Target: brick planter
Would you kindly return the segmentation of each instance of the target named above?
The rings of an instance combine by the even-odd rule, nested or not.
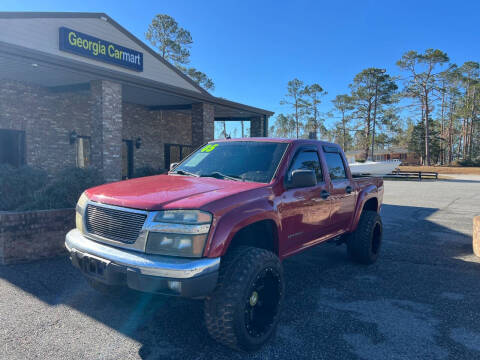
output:
[[[35,260],[57,256],[66,253],[64,243],[66,233],[75,226],[75,209],[61,209],[59,210],[50,210],[19,212],[0,212],[0,264],[10,264]]]

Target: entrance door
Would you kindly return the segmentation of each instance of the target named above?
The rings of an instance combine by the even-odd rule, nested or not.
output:
[[[134,173],[134,154],[133,141],[124,139],[122,142],[122,179],[128,179],[133,177]]]
[[[179,162],[189,155],[193,150],[192,146],[188,145],[172,144],[165,144],[164,153],[165,158],[164,161],[165,165],[165,169],[170,170],[170,164]]]

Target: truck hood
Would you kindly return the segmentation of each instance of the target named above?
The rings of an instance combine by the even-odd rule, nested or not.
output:
[[[202,178],[188,176],[170,175],[159,175],[106,184],[89,189],[86,192],[89,199],[96,202],[124,207],[147,210],[156,210],[178,208],[198,208],[208,203],[240,192],[265,186],[265,184],[261,183],[245,182],[202,177]]]

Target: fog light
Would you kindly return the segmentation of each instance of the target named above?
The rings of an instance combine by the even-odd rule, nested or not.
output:
[[[76,228],[82,232],[83,234],[83,219],[82,215],[78,212],[76,212]]]
[[[168,288],[173,291],[180,293],[181,291],[181,282],[177,281],[168,281]]]

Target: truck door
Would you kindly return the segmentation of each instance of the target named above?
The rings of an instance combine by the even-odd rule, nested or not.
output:
[[[312,242],[329,232],[330,222],[330,199],[326,195],[328,190],[325,181],[319,156],[317,149],[312,147],[298,150],[289,167],[285,176],[285,180],[287,189],[283,194],[279,209],[282,215],[282,226],[285,230],[286,238],[285,253],[291,253],[307,244]],[[311,187],[297,188],[288,188],[288,184],[291,179],[292,172],[298,169],[314,170],[317,178],[317,184]]]
[[[332,232],[336,234],[342,233],[348,229],[354,211],[356,198],[355,189],[353,182],[348,176],[346,169],[345,159],[343,157],[339,149],[334,146],[324,146],[323,151],[330,179],[330,194],[332,203],[331,216]]]

